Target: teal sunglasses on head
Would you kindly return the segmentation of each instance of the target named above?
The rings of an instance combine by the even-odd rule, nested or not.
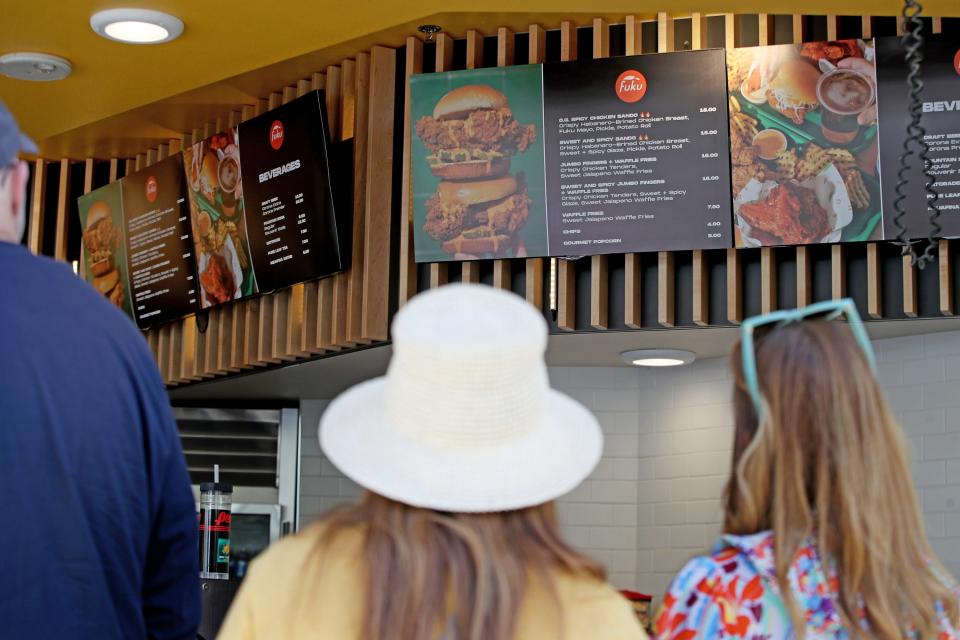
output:
[[[872,370],[876,372],[876,361],[872,345],[852,299],[846,299],[823,301],[799,309],[778,311],[745,319],[741,327],[741,350],[743,374],[759,420],[763,412],[763,402],[758,383],[754,334],[758,328],[773,325],[772,329],[796,322],[807,320],[833,320],[845,315],[851,331],[862,349]]]

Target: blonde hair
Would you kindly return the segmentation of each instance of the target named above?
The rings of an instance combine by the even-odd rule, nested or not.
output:
[[[344,529],[357,528],[363,531],[363,550],[367,573],[363,639],[430,640],[440,637],[445,629],[452,626],[458,640],[510,639],[514,635],[525,591],[531,578],[541,580],[559,606],[553,586],[553,572],[559,570],[604,579],[603,567],[573,550],[560,537],[553,503],[508,512],[467,514],[439,512],[414,507],[368,492],[362,502],[325,516],[327,526],[320,544],[330,543]]]
[[[732,366],[735,379],[734,404],[736,431],[732,474],[726,490],[725,532],[741,535],[773,530],[777,580],[799,637],[803,637],[804,622],[792,597],[787,574],[800,545],[815,535],[820,557],[835,562],[839,585],[839,608],[846,628],[854,638],[871,637],[901,640],[911,629],[924,638],[937,636],[938,619],[936,607],[939,601],[952,621],[958,619],[958,602],[937,572],[948,575],[937,563],[927,540],[909,468],[904,436],[863,353],[847,327],[839,322],[810,321],[777,328],[759,339],[755,352],[760,389],[765,401],[764,419],[760,425],[744,381],[739,344],[733,351]],[[863,631],[860,620],[867,620],[870,632]]]

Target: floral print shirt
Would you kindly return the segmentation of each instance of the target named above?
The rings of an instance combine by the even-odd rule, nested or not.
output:
[[[694,558],[679,572],[666,596],[656,624],[657,637],[663,640],[691,640],[695,638],[741,638],[749,640],[776,640],[794,637],[790,616],[778,590],[773,553],[773,533],[767,531],[747,536],[723,535],[711,555]],[[811,540],[801,547],[788,575],[798,605],[806,618],[806,639],[849,639],[849,634],[844,627],[837,602],[838,581],[834,571],[821,561],[815,541]],[[942,616],[938,640],[960,640],[959,630]]]

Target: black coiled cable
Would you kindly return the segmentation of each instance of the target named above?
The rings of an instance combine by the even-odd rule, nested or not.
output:
[[[931,162],[928,157],[929,146],[925,141],[926,132],[921,123],[922,115],[922,93],[924,85],[921,76],[921,67],[923,59],[923,23],[920,17],[922,6],[917,0],[905,0],[902,15],[904,30],[901,42],[905,50],[905,61],[908,67],[909,105],[910,123],[907,128],[907,137],[904,141],[895,190],[894,208],[896,213],[893,220],[897,235],[897,242],[902,248],[902,255],[910,255],[912,264],[921,269],[936,260],[937,239],[943,231],[938,220],[940,212],[937,202],[939,197],[934,187],[935,179],[931,172]],[[914,249],[914,242],[906,237],[907,229],[903,221],[906,214],[904,203],[906,196],[904,190],[908,182],[908,161],[915,154],[921,163],[924,180],[924,193],[930,221],[929,231],[923,253],[919,256]]]

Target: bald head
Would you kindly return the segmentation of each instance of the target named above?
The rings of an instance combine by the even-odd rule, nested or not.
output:
[[[29,171],[26,162],[15,161],[0,168],[0,241],[8,242],[16,244],[21,242],[26,225],[26,190]]]

